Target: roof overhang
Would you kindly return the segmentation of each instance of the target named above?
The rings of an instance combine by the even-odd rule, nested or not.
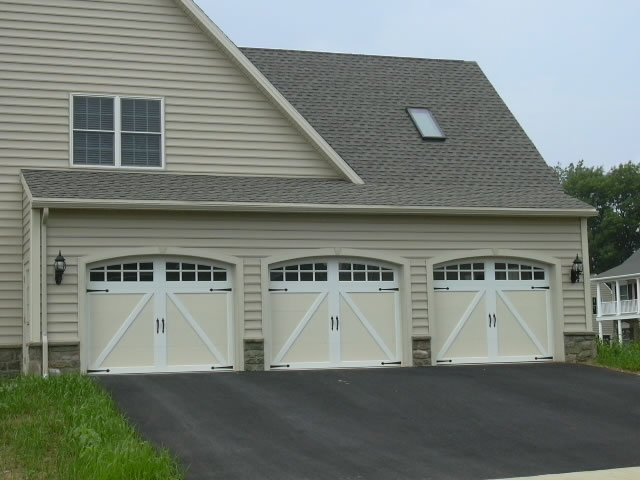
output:
[[[633,273],[629,274],[619,275],[603,277],[593,277],[592,276],[591,281],[599,283],[615,280],[626,280],[636,278],[640,278],[640,272],[636,272],[638,273]]]
[[[79,199],[73,198],[42,198],[32,197],[32,208],[93,209],[147,210],[250,212],[291,213],[362,214],[371,215],[415,215],[482,216],[539,217],[587,217],[596,215],[595,210],[518,208],[470,207],[407,206],[369,205],[350,205],[287,203],[218,202],[167,201],[145,200],[122,200],[118,199],[108,200]]]

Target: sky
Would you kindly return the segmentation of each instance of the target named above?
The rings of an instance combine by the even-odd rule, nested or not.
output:
[[[541,153],[549,165],[576,163],[583,159],[586,165],[610,167],[630,161],[640,164],[640,0],[445,0],[195,0],[208,16],[239,46],[294,49],[416,57],[472,60],[478,63]]]

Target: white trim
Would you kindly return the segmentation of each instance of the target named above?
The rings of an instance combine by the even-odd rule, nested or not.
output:
[[[346,291],[339,291],[339,295],[343,298],[352,311],[360,321],[369,334],[388,357],[390,361],[396,360],[397,352],[395,356],[375,330],[365,316],[350,297]],[[396,326],[398,322],[396,319]]]
[[[166,140],[165,131],[165,102],[164,97],[158,96],[125,95],[115,94],[95,93],[79,92],[73,92],[69,94],[69,163],[71,168],[76,169],[81,168],[111,170],[116,169],[129,169],[138,171],[161,170],[166,170],[166,151],[165,144]],[[73,137],[74,131],[114,133],[114,165],[91,165],[83,164],[75,165],[73,162]],[[73,129],[73,99],[80,96],[110,98],[114,99],[114,130],[95,130]],[[122,133],[144,133],[160,135],[161,161],[161,166],[121,166],[121,137]],[[123,132],[121,128],[121,99],[129,99],[156,100],[160,101],[160,132]]]
[[[167,291],[167,297],[171,299],[171,300],[200,339],[206,346],[210,352],[217,360],[220,365],[223,365],[225,362],[222,355],[211,341],[207,335],[202,329],[181,301],[176,297],[174,293]],[[229,331],[227,335],[229,338]]]
[[[199,211],[270,212],[330,213],[354,213],[392,215],[400,214],[413,215],[446,215],[511,216],[518,217],[523,216],[546,217],[588,217],[596,215],[595,211],[584,209],[547,209],[525,208],[473,207],[408,206],[343,204],[329,205],[324,204],[251,202],[201,202],[185,201],[114,199],[103,200],[98,199],[51,198],[39,197],[33,197],[33,207],[69,208],[76,209],[137,209],[160,210]]]
[[[529,327],[513,304],[504,294],[502,289],[496,288],[496,293],[502,300],[517,320],[521,327],[530,338],[538,349],[541,355],[547,355],[548,353],[533,332]]]
[[[325,292],[321,292],[311,305],[299,323],[295,328],[281,349],[272,361],[277,364],[281,362],[284,357],[288,352],[304,329],[328,294],[326,290]]]
[[[99,368],[104,361],[116,346],[147,304],[154,294],[152,293],[145,293],[140,300],[129,314],[127,318],[119,328],[100,354],[97,356],[94,367]]]
[[[640,278],[640,272],[637,273],[629,274],[613,276],[605,277],[595,277],[591,278],[591,281],[599,282],[603,283],[607,281],[614,280],[626,280],[636,278]]]
[[[591,299],[590,257],[588,247],[588,233],[587,218],[580,218],[581,234],[581,253],[583,261],[583,271],[582,278],[584,294],[585,316],[586,331],[593,331],[593,322]]]
[[[480,301],[485,295],[487,289],[477,290],[477,293],[470,303],[447,339],[440,350],[435,357],[435,360],[445,360],[449,359],[445,355],[449,350],[461,331],[468,321]],[[486,363],[489,355],[489,351],[487,351],[487,357],[482,357]],[[489,349],[489,345],[487,342],[487,346]]]
[[[307,121],[249,60],[212,20],[199,8],[193,0],[174,0],[203,30],[231,59],[243,72],[274,104],[294,125],[312,145],[315,149],[319,151],[343,177],[355,184],[363,184],[364,182],[357,174]]]

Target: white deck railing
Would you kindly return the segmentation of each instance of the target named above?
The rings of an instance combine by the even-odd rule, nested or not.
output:
[[[631,300],[620,300],[620,314],[638,313],[638,299],[633,299]],[[610,302],[600,302],[601,312],[599,312],[599,316],[612,315],[617,315],[617,302],[614,301]]]

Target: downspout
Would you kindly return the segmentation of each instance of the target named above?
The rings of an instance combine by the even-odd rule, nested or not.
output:
[[[47,301],[47,240],[47,225],[49,214],[49,208],[44,208],[42,213],[41,236],[41,324],[42,346],[42,377],[48,378],[48,340]]]

